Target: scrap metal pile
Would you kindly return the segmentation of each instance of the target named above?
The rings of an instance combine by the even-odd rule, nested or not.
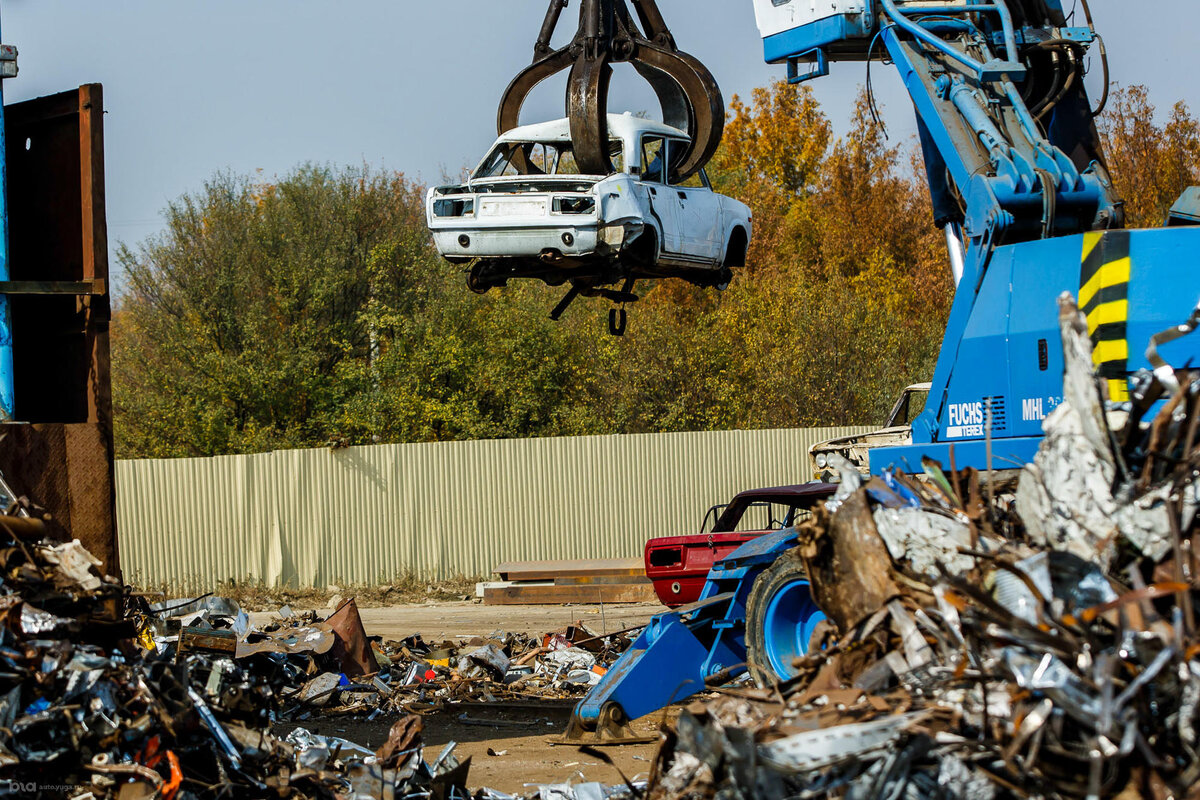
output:
[[[419,634],[397,642],[366,637],[354,601],[350,599],[330,619],[319,621],[314,611],[298,616],[285,607],[277,620],[240,636],[232,630],[229,635],[230,654],[239,661],[253,654],[265,655],[274,665],[275,685],[283,700],[281,718],[305,720],[318,713],[322,716],[366,716],[368,720],[395,713],[426,715],[462,705],[569,700],[584,694],[631,643],[626,631],[599,636],[581,622],[538,638],[496,630],[488,636],[427,645]],[[184,627],[181,640],[186,650],[198,636],[206,646],[212,633]],[[235,616],[218,617],[237,624]],[[169,636],[159,642],[170,647]]]
[[[831,505],[801,529],[799,542],[816,600],[840,632],[797,663],[797,678],[762,690],[730,688],[718,699],[685,712],[661,749],[651,792],[653,797],[960,798],[1064,797],[1200,798],[1200,636],[1196,628],[1200,486],[1200,370],[1139,374],[1129,405],[1107,413],[1093,370],[1088,328],[1069,296],[1060,301],[1066,364],[1064,403],[1045,420],[1046,439],[1035,462],[1008,482],[989,483],[976,474],[925,464],[925,482],[892,473],[865,482],[851,471]],[[1200,316],[1154,342],[1191,332]]]
[[[353,600],[324,621],[283,610],[280,619],[257,631],[237,605],[217,597],[151,606],[119,582],[98,572],[99,563],[76,541],[62,544],[47,540],[45,526],[36,518],[0,515],[0,796],[99,798],[309,797],[314,798],[465,797],[469,760],[459,764],[451,742],[431,764],[422,760],[422,718],[407,711],[426,712],[449,704],[517,696],[571,696],[584,690],[627,640],[623,636],[597,637],[577,625],[537,642],[504,633],[463,646],[430,648],[416,638],[387,644],[367,638]],[[398,716],[387,742],[377,752],[297,727],[282,739],[271,730],[288,717],[365,712]]]
[[[420,719],[407,717],[398,721],[385,745],[376,754],[347,742],[295,731],[284,740],[271,735],[270,729],[283,700],[280,689],[288,665],[273,652],[256,652],[234,659],[214,655],[227,639],[219,629],[211,629],[206,640],[196,628],[168,647],[155,646],[153,612],[118,582],[96,572],[97,561],[76,542],[58,544],[45,540],[45,527],[35,520],[0,515],[0,558],[4,569],[0,593],[0,796],[117,798],[292,797],[390,797],[401,788],[407,797],[465,797],[466,764],[459,765],[449,748],[432,766],[421,759]]]

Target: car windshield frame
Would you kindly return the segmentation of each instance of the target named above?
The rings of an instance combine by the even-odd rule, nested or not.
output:
[[[738,532],[738,527],[747,511],[760,504],[785,507],[790,509],[785,518],[785,523],[794,523],[799,512],[810,513],[814,506],[832,496],[837,487],[829,484],[811,484],[790,488],[752,490],[738,494],[728,505],[712,507],[702,523],[702,533],[723,533]],[[713,514],[714,510],[720,508],[711,530],[704,530]]]
[[[575,165],[573,144],[568,140],[516,140],[497,142],[472,175],[472,179],[489,179],[505,177],[576,176],[584,174],[575,169],[563,169],[565,165]],[[628,161],[625,151],[625,144],[620,138],[611,138],[609,152],[616,168],[615,173],[624,172]],[[546,155],[553,151],[552,163],[547,163]]]
[[[884,428],[900,427],[911,424],[913,419],[921,413],[927,403],[930,389],[922,387],[909,387],[904,390],[894,406],[884,424]],[[914,402],[919,397],[920,407],[916,414],[912,413]]]
[[[700,189],[712,191],[712,185],[706,171],[702,168],[694,173],[686,180],[680,182],[678,168],[687,154],[690,147],[690,140],[678,137],[668,137],[666,146],[670,168],[667,182],[669,186],[687,189]],[[688,182],[694,179],[700,182],[700,186],[689,186]]]

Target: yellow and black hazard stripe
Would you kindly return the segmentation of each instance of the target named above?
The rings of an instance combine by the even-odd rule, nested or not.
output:
[[[1128,381],[1129,368],[1128,321],[1129,306],[1128,295],[1131,272],[1130,235],[1127,230],[1111,231],[1084,234],[1079,300],[1079,306],[1086,317],[1093,346],[1093,362],[1100,377],[1107,381],[1110,399],[1116,403],[1129,400]]]

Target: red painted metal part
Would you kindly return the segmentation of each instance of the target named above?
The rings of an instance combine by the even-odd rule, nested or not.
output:
[[[773,531],[769,530],[735,532],[745,512],[756,503],[771,503],[805,512],[834,493],[837,487],[830,484],[813,483],[746,491],[738,494],[718,517],[713,532],[686,536],[657,537],[647,542],[644,552],[646,574],[651,580],[657,596],[668,607],[674,608],[698,601],[711,567],[746,542]]]
[[[655,538],[648,541],[645,548],[646,575],[650,578],[660,601],[672,608],[696,602],[699,598],[709,571],[714,563],[724,558],[746,542],[769,531],[756,532],[717,533]]]

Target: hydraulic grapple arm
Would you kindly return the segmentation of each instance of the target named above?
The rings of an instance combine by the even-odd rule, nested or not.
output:
[[[583,174],[607,174],[613,171],[609,154],[607,112],[612,63],[629,62],[652,87],[662,106],[665,123],[690,134],[690,146],[672,165],[682,181],[697,172],[711,159],[721,141],[725,117],[724,100],[715,78],[699,60],[679,49],[654,0],[632,0],[637,18],[636,22],[624,0],[580,0],[580,25],[572,42],[557,51],[549,46],[567,0],[551,0],[534,49],[534,62],[511,82],[500,103],[497,127],[502,134],[518,126],[523,102],[540,82],[569,68],[567,103],[576,158]]]

